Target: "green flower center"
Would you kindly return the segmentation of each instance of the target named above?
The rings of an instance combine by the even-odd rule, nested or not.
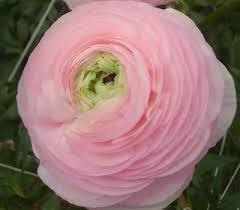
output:
[[[125,72],[123,67],[121,63],[112,55],[108,53],[101,52],[92,59],[87,63],[81,67],[79,73],[75,79],[74,90],[74,94],[77,98],[81,106],[81,111],[87,111],[93,108],[99,104],[103,103],[110,99],[116,98],[120,98],[124,95],[126,87],[126,81]]]

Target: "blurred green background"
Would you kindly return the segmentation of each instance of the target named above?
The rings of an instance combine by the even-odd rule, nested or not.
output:
[[[36,173],[38,162],[32,151],[29,137],[24,127],[18,114],[15,97],[18,81],[25,64],[30,53],[39,41],[43,34],[57,18],[69,11],[66,5],[60,0],[56,1],[36,38],[13,79],[9,82],[8,78],[38,23],[49,4],[51,0],[0,0],[0,113],[0,210],[79,210],[83,208],[73,206],[64,201],[59,198],[41,182],[38,178],[31,175],[25,174],[21,171],[25,170]],[[227,135],[227,139],[222,156],[219,155],[221,140],[217,146],[211,149],[208,154],[200,163],[197,167],[194,177],[190,185],[184,192],[185,200],[176,201],[167,208],[169,210],[181,210],[186,202],[194,210],[240,210],[240,172],[237,173],[230,187],[221,201],[219,199],[228,184],[230,179],[240,162],[240,113],[239,108],[233,124]],[[192,18],[200,28],[207,40],[213,48],[218,58],[227,66],[235,81],[238,97],[238,103],[240,100],[240,0],[183,0],[169,5],[183,12]],[[3,167],[7,165],[20,169],[19,173]],[[216,178],[214,175],[216,167],[220,167]]]

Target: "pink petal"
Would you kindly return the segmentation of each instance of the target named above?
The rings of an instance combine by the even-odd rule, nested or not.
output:
[[[83,4],[92,2],[97,1],[112,1],[110,0],[64,0],[70,9],[73,9],[78,6]],[[175,1],[173,0],[132,0],[132,1],[136,1],[148,3],[154,5],[163,5],[168,3],[172,1]],[[118,0],[121,1],[129,1],[131,0]]]
[[[213,131],[211,139],[212,140],[211,145],[212,147],[216,144],[219,139],[225,135],[233,120],[236,112],[237,106],[236,95],[236,91],[233,79],[229,72],[226,68],[221,62],[220,64],[220,68],[219,68],[224,78],[224,97],[223,102],[221,108],[220,114],[217,119],[216,122],[216,127]]]
[[[123,200],[124,200],[129,197],[129,195],[125,196],[106,196],[99,194],[92,193],[82,189],[72,184],[65,184],[65,180],[61,177],[61,175],[54,174],[54,170],[52,169],[47,169],[41,165],[40,165],[38,169],[38,173],[44,183],[50,187],[52,189],[60,196],[64,199],[71,203],[79,206],[83,206],[96,207],[114,205],[112,204],[118,203]]]
[[[158,179],[149,186],[143,190],[139,192],[134,194],[129,198],[121,203],[111,207],[105,208],[96,208],[90,210],[154,210],[158,210],[164,208],[170,204],[174,200],[179,197],[182,192],[190,182],[193,174],[193,169],[189,168],[181,171],[173,175]]]

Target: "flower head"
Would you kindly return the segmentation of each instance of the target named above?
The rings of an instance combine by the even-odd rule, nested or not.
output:
[[[218,60],[200,32],[193,22],[183,14],[173,9],[162,10],[140,2],[107,1],[86,4],[61,17],[48,31],[31,55],[19,83],[17,99],[19,112],[30,135],[34,151],[40,162],[38,172],[42,180],[61,197],[74,204],[98,210],[151,210],[163,208],[175,199],[190,182],[195,166],[206,153],[224,134],[230,125],[236,110],[236,98],[233,80],[227,70]]]

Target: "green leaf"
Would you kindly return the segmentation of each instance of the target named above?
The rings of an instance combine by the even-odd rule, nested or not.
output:
[[[237,159],[232,157],[225,156],[221,156],[214,154],[207,154],[202,161],[197,165],[196,169],[196,173],[200,175],[201,175],[207,172],[216,168],[217,167],[222,167],[228,164],[230,164],[236,161],[237,161]]]
[[[5,122],[0,122],[0,142],[3,141],[7,140],[12,139],[14,138],[17,132],[17,127],[18,123],[14,122],[4,121]]]
[[[5,118],[8,120],[14,120],[19,119],[19,113],[18,115],[17,105],[16,101],[6,110],[5,114]]]
[[[25,195],[23,191],[23,189],[21,185],[21,176],[20,178],[19,174],[13,174],[15,175],[11,175],[7,177],[7,180],[8,184],[13,192],[17,195],[23,198],[25,197]]]
[[[25,127],[21,126],[20,126],[18,134],[18,138],[16,142],[16,157],[17,167],[21,167],[21,169],[23,165],[26,160],[26,159],[28,152],[32,150],[31,147],[30,137],[29,136],[27,131]]]
[[[209,6],[211,4],[211,0],[191,0],[193,1],[195,5],[202,6]]]
[[[235,68],[237,67],[231,66],[229,64],[229,71],[237,77],[239,77],[240,75],[240,68]]]
[[[65,210],[87,210],[87,209],[83,207],[79,207],[71,205],[72,206],[70,206]]]
[[[240,61],[239,57],[240,51],[240,36],[236,36],[233,40],[231,44],[231,47],[229,48],[230,62],[231,65],[237,68],[240,68]]]
[[[4,185],[1,185],[0,183],[0,201],[3,200],[8,199],[14,196],[14,192],[13,194],[12,190],[10,190],[8,186]]]
[[[226,197],[221,201],[219,206],[220,206],[221,209],[228,210],[235,210],[239,208],[240,208],[240,193],[235,193],[237,194],[234,194],[230,196]]]
[[[41,209],[42,210],[60,210],[60,201],[58,197],[54,194],[51,194],[44,203]]]
[[[57,9],[54,7],[51,9],[51,11],[48,16],[48,19],[52,22],[53,22],[57,19],[58,15]]]
[[[38,180],[35,179],[35,183],[36,182],[33,186],[32,184],[28,187],[27,192],[28,196],[27,199],[24,200],[24,203],[27,205],[33,205],[38,202],[42,203],[42,202],[46,201],[46,196],[47,194],[49,198],[49,188],[46,187],[43,183]]]
[[[206,193],[199,191],[196,190],[192,188],[189,188],[188,191],[188,197],[190,198],[192,206],[192,209],[197,210],[206,210],[208,205],[208,198]]]
[[[28,24],[24,18],[22,18],[18,20],[17,25],[17,33],[18,37],[21,42],[25,42],[27,40],[29,33],[29,28]]]

